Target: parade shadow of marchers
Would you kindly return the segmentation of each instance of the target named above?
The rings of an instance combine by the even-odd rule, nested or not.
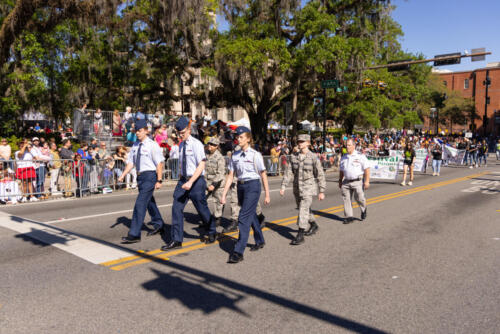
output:
[[[249,318],[249,315],[236,306],[237,302],[245,298],[243,295],[234,292],[230,290],[210,283],[204,280],[184,274],[180,272],[173,271],[170,273],[164,273],[157,270],[153,269],[151,270],[158,277],[141,285],[148,291],[157,291],[160,295],[169,300],[176,299],[183,303],[186,307],[192,310],[200,310],[207,314],[211,313],[221,308],[227,308]]]
[[[16,235],[15,237],[24,240],[22,241],[30,242],[34,245],[43,247],[52,245],[57,244],[65,244],[74,238],[70,238],[41,230],[33,229],[32,227],[31,232]],[[39,241],[43,239],[45,241]]]
[[[315,210],[314,210],[311,212],[315,215],[329,219],[338,221],[342,222],[345,220],[337,215],[330,213],[326,213],[321,211]]]
[[[292,232],[296,232],[296,230],[289,227],[274,223],[270,222],[266,222],[266,227],[267,227],[273,231],[277,232],[280,235],[289,240],[292,240],[296,237],[292,234]]]

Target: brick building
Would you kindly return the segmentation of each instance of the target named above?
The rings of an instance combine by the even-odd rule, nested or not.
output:
[[[488,88],[488,94],[490,102],[487,106],[487,114],[486,134],[500,136],[500,63],[490,63],[484,68],[477,69],[472,71],[454,72],[446,72],[436,71],[447,87],[451,90],[460,92],[464,97],[473,99],[475,106],[475,112],[478,117],[472,123],[472,118],[469,119],[466,125],[456,125],[451,129],[444,126],[439,126],[450,132],[459,132],[465,130],[474,132],[482,135],[484,132],[484,121],[486,96],[486,87],[483,83],[485,80],[488,71],[491,82]],[[429,129],[434,129],[432,126],[432,120],[425,120],[425,127]]]

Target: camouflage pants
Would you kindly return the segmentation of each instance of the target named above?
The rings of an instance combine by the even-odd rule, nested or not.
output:
[[[230,188],[229,192],[228,192],[230,197],[231,197],[230,201],[231,213],[231,219],[237,221],[239,216],[240,206],[238,202],[237,191],[237,184],[233,183]],[[262,209],[259,201],[257,204],[256,212],[258,216],[259,215],[262,214]]]
[[[294,191],[295,198],[299,212],[297,223],[299,228],[308,230],[311,222],[315,222],[315,218],[312,212],[311,207],[313,199],[313,195],[299,195],[298,191]]]
[[[223,208],[223,204],[219,203],[222,197],[223,189],[223,187],[219,187],[212,192],[208,192],[207,197],[206,197],[208,202],[209,198],[213,198],[214,206],[213,215],[215,218],[219,218],[222,216]]]

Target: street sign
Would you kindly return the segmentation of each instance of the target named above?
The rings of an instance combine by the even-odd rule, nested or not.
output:
[[[472,56],[471,59],[472,63],[474,61],[484,61],[485,59],[485,54],[477,56]],[[483,53],[485,52],[485,48],[475,48],[477,49],[472,49],[471,52],[473,54],[479,53]]]
[[[339,85],[339,80],[335,79],[331,79],[329,80],[325,80],[321,81],[321,88],[325,89],[328,88],[337,88]]]

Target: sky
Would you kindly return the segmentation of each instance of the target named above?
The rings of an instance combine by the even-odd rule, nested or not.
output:
[[[391,15],[402,27],[404,34],[400,42],[404,51],[424,54],[427,58],[431,58],[435,55],[459,52],[463,54],[465,50],[483,47],[493,54],[487,55],[485,61],[471,62],[470,58],[462,58],[459,65],[438,66],[439,70],[464,71],[485,67],[488,62],[500,62],[500,28],[499,24],[500,6],[500,0],[393,0],[392,4],[397,7]]]

